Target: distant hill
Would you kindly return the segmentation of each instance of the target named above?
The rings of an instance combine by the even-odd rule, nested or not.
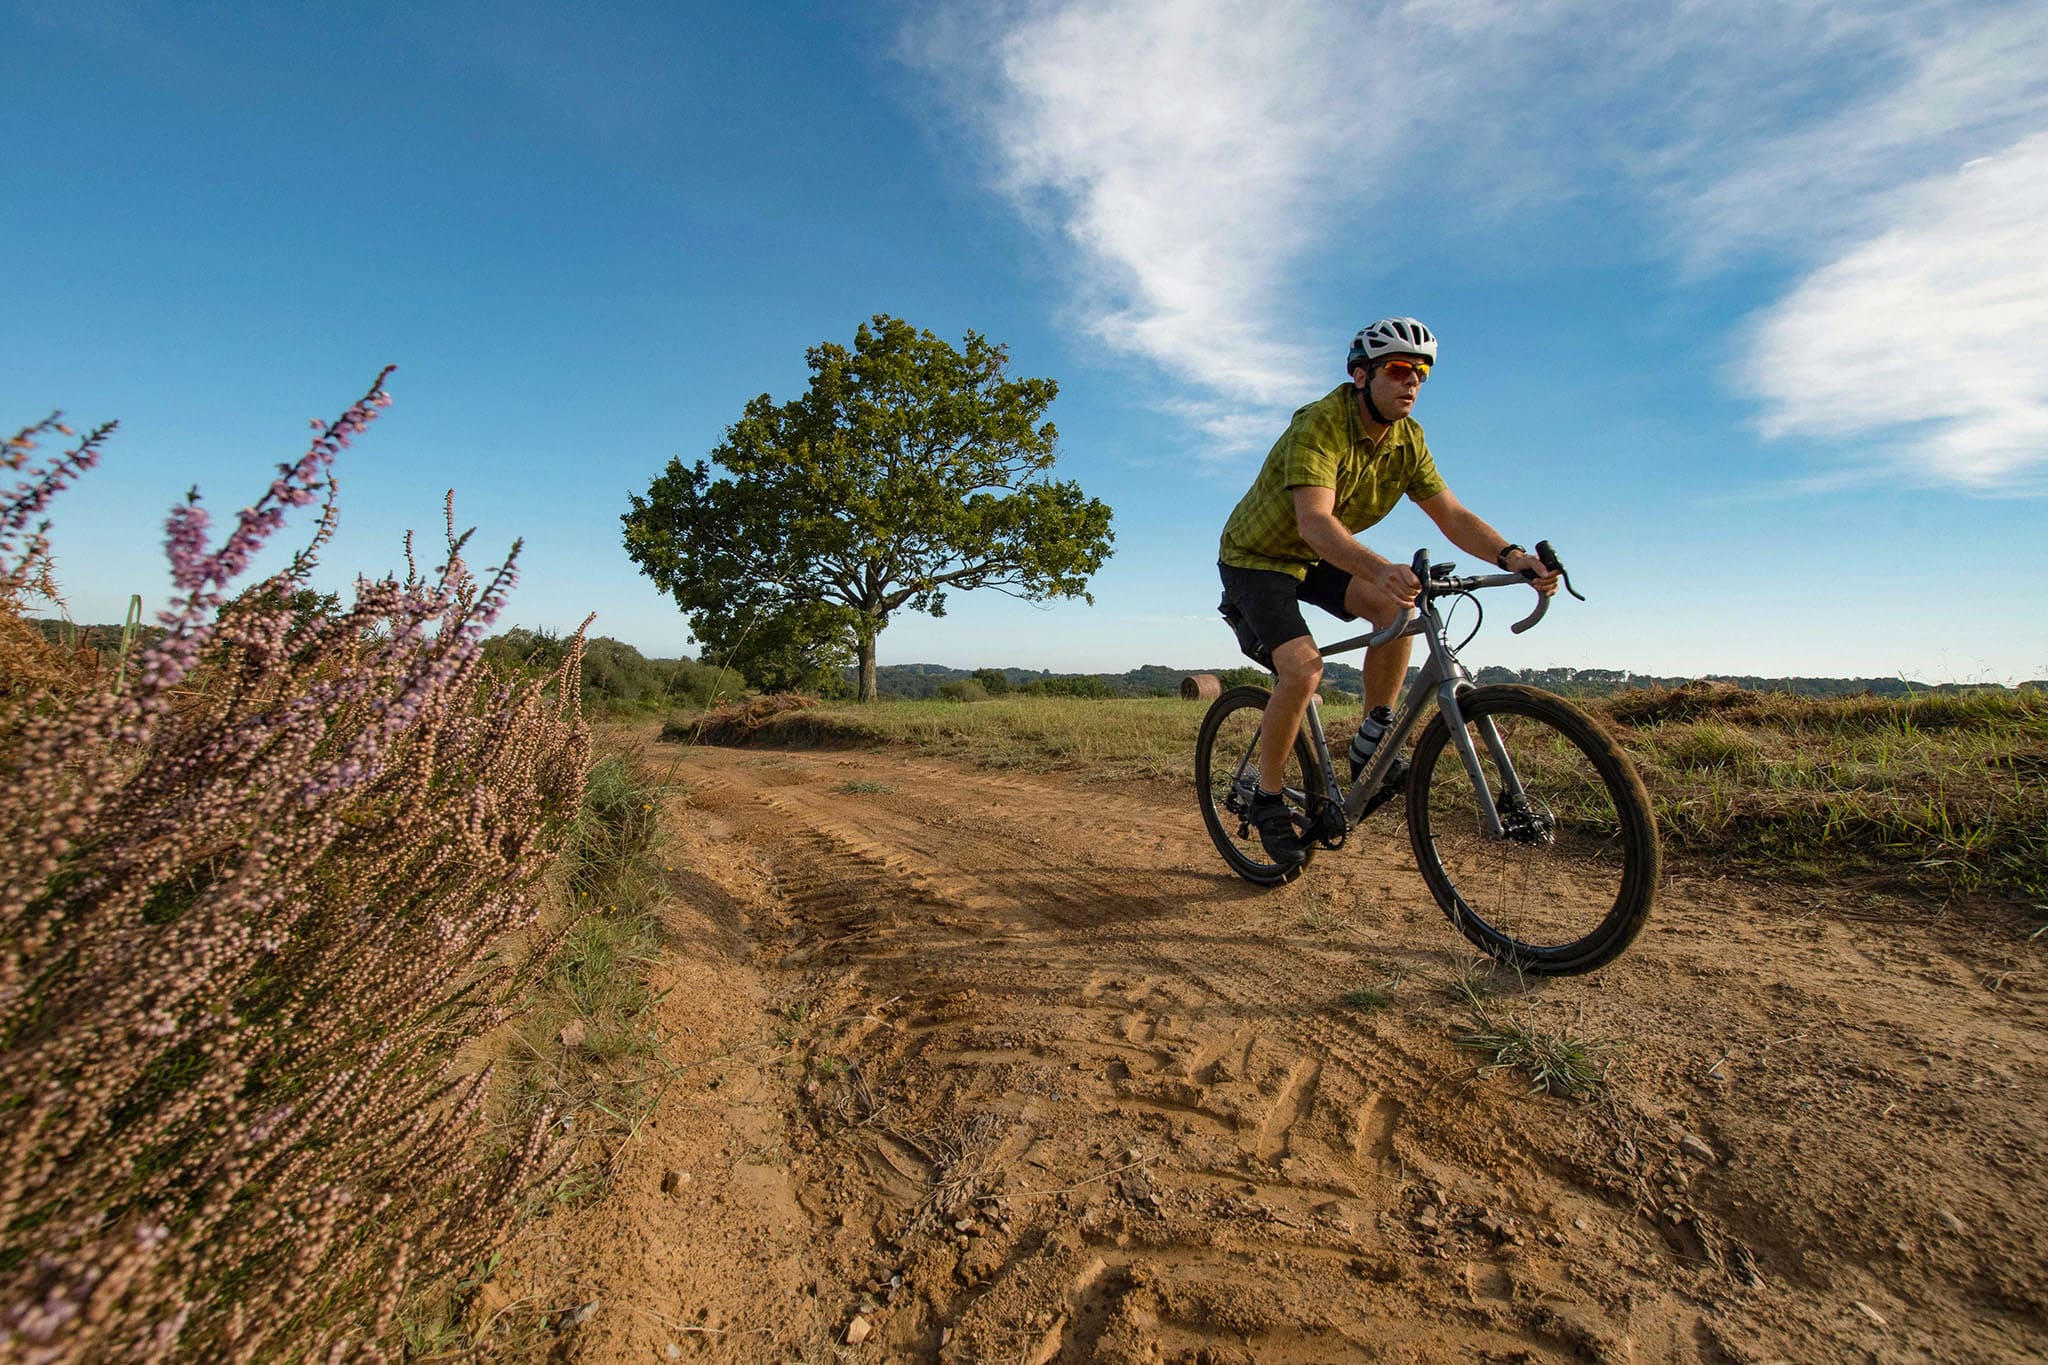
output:
[[[1036,681],[1061,681],[1085,678],[1100,678],[1114,697],[1178,696],[1182,679],[1196,672],[1222,673],[1230,669],[1249,667],[1244,660],[1198,669],[1186,669],[1150,664],[1120,673],[1080,673],[1010,667],[988,670],[1002,674],[1018,690]],[[944,683],[970,678],[976,671],[926,663],[877,666],[877,690],[881,697],[912,700],[932,698]],[[1359,693],[1362,680],[1356,667],[1333,663],[1326,668],[1325,687]]]
[[[1511,669],[1488,665],[1475,675],[1481,684],[1518,682],[1572,695],[1599,696],[1636,688],[1673,688],[1697,681],[1722,682],[1749,690],[1812,696],[1876,695],[1880,696],[2010,690],[1999,684],[1946,683],[1933,684],[1892,677],[1814,677],[1742,675],[1653,675],[1617,669]],[[1018,689],[1037,679],[1101,678],[1113,695],[1121,697],[1178,696],[1182,678],[1198,673],[1220,674],[1249,666],[1243,660],[1191,669],[1151,664],[1119,673],[1061,673],[1012,667],[997,669]],[[879,665],[876,684],[882,697],[916,700],[931,698],[944,683],[970,677],[974,671],[933,664]],[[1325,664],[1325,689],[1360,694],[1363,679],[1355,666],[1333,661]],[[2021,682],[2016,690],[2048,692],[2048,679]]]

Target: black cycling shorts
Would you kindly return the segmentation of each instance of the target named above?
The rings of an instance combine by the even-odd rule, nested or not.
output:
[[[1302,615],[1299,603],[1309,602],[1345,622],[1358,618],[1343,605],[1353,574],[1318,560],[1300,581],[1285,573],[1219,564],[1224,603],[1234,606],[1268,653],[1295,638],[1312,634]]]

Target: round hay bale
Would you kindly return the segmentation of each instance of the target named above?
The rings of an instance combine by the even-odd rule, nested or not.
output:
[[[1219,679],[1215,675],[1204,673],[1184,677],[1180,686],[1180,697],[1185,700],[1212,700],[1220,696],[1222,689]]]

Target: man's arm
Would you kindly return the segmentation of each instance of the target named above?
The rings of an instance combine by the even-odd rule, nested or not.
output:
[[[1450,490],[1446,490],[1418,504],[1448,540],[1466,552],[1497,564],[1497,555],[1511,542],[1483,519],[1462,504]],[[1536,586],[1547,595],[1555,593],[1560,575],[1546,567],[1532,552],[1525,549],[1508,559],[1504,567],[1511,571],[1534,572]]]
[[[1300,535],[1322,560],[1378,586],[1401,605],[1412,605],[1421,586],[1408,565],[1391,562],[1361,543],[1335,515],[1335,490],[1327,487],[1301,485],[1291,489]]]

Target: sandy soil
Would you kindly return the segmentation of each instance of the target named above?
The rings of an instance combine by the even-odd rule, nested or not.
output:
[[[1459,1045],[1475,1014],[1449,987],[1473,959],[1421,886],[1392,808],[1289,888],[1261,892],[1227,875],[1185,789],[1089,787],[1070,776],[995,775],[891,752],[650,747],[650,763],[675,781],[675,948],[661,1008],[676,1074],[600,1202],[530,1229],[478,1304],[546,1306],[556,1360],[1104,1362],[1994,1361],[2048,1356],[2048,1075],[2041,1056],[2048,978],[2015,913],[1742,882],[1679,865],[1638,945],[1594,977],[1499,987],[1490,1008],[1544,1030],[1612,1044],[1610,1085],[1591,1100],[1553,1099]],[[1346,992],[1399,978],[1384,1008],[1347,1006]]]

